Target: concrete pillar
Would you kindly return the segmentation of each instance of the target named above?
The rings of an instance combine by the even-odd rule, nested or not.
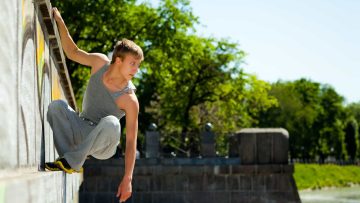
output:
[[[156,124],[152,123],[149,125],[149,129],[150,130],[146,131],[145,139],[146,145],[145,150],[145,154],[146,158],[155,158],[159,157],[160,153],[159,154],[160,144],[160,135],[158,131],[157,130],[156,132],[157,128]]]
[[[236,154],[236,150],[237,152],[242,164],[287,164],[288,162],[289,136],[288,131],[282,128],[269,128],[265,129],[247,128],[249,129],[244,129],[237,133],[233,139],[238,144],[230,144],[231,148],[229,149],[232,154]]]
[[[238,136],[234,135],[236,134],[231,134],[229,138],[229,154],[228,152],[229,157],[239,157],[239,147]]]
[[[215,136],[212,130],[213,127],[211,123],[207,123],[205,126],[205,132],[204,130],[201,134],[201,156],[204,157],[214,157],[216,156],[215,147]]]

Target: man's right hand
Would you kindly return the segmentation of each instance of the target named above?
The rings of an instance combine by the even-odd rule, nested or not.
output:
[[[74,61],[83,65],[92,67],[91,74],[92,72],[92,74],[105,65],[105,64],[110,62],[110,61],[106,55],[99,53],[87,53],[86,51],[79,49],[75,43],[74,42],[70,35],[63,19],[62,18],[60,13],[56,7],[53,7],[52,12],[54,18],[57,23],[57,26],[59,30],[61,42],[61,44],[66,56],[71,60]]]
[[[52,12],[53,10],[53,15],[54,19],[58,22],[58,21],[62,21],[62,18],[60,13],[56,7],[53,7]]]

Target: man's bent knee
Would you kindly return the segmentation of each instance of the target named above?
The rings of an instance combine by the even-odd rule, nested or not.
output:
[[[67,103],[65,101],[61,100],[55,100],[51,102],[48,107],[48,113],[51,113],[55,111],[58,111],[67,107]]]
[[[103,118],[102,118],[99,124],[100,125],[102,126],[103,130],[110,134],[113,139],[118,139],[120,135],[120,132],[121,128],[119,120],[114,116],[107,116]]]
[[[62,109],[66,108],[67,104],[65,101],[61,100],[55,100],[51,102],[48,106],[47,116],[47,120],[50,122],[51,121],[53,116],[58,114]]]

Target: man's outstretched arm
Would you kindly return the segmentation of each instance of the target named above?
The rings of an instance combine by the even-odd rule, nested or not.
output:
[[[86,51],[79,49],[75,43],[74,42],[66,26],[64,21],[61,16],[60,12],[56,9],[58,8],[53,8],[53,16],[57,23],[60,35],[61,40],[61,44],[66,55],[69,59],[81,64],[92,67],[96,70],[104,65],[104,64],[109,62],[109,60],[106,55],[99,53],[87,53]]]
[[[131,185],[136,156],[136,152],[138,125],[138,119],[139,105],[135,93],[125,94],[127,95],[122,96],[122,100],[120,106],[125,110],[126,116],[126,138],[125,161],[125,172],[122,180],[118,188],[117,197],[119,197],[121,202],[123,202],[131,196],[132,190],[132,183]]]

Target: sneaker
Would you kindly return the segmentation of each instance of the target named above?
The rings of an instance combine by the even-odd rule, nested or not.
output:
[[[70,165],[68,163],[65,158],[58,158],[55,162],[56,166],[65,172],[69,174],[72,174],[74,172],[79,173],[83,172],[83,168],[82,168],[78,171],[74,169],[72,169]]]
[[[56,162],[49,162],[45,163],[45,168],[51,171],[61,171],[61,169],[54,163]]]

